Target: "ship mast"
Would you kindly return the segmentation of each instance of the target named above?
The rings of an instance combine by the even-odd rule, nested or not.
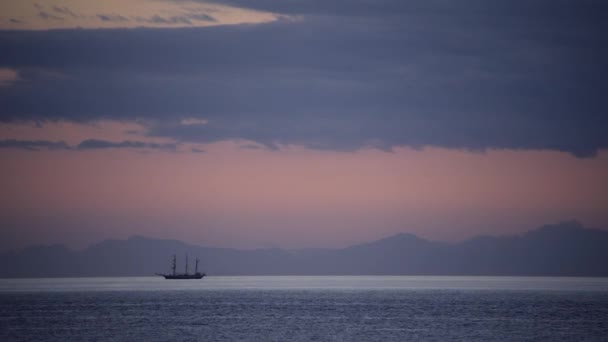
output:
[[[185,273],[187,276],[188,272],[188,254],[186,254],[185,269]]]
[[[172,274],[175,275],[176,273],[176,256],[174,253],[173,257],[172,266]]]
[[[195,269],[195,274],[198,274],[198,270],[199,260],[200,259],[196,258]]]

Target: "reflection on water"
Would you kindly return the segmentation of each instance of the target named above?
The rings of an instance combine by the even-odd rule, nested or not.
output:
[[[201,280],[171,281],[160,278],[5,279],[0,281],[0,341],[309,341],[447,341],[605,341],[608,331],[608,280],[601,278],[442,277],[210,277]]]
[[[126,277],[104,278],[52,278],[30,279],[0,279],[0,292],[27,291],[110,291],[114,290],[129,291],[195,290],[262,289],[298,289],[325,290],[334,289],[339,290],[354,289],[410,289],[481,290],[519,290],[608,291],[608,278],[540,277],[484,277],[430,276],[210,276],[200,280],[166,280],[161,277]]]

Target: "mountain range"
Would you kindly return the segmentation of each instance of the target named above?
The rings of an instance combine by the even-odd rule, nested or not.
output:
[[[536,276],[608,276],[608,231],[586,228],[576,221],[568,221],[556,224],[546,225],[521,235],[496,237],[490,236],[481,236],[457,243],[436,242],[423,239],[411,234],[399,234],[371,242],[338,249],[308,249],[290,250],[275,248],[248,250],[198,246],[174,240],[164,240],[135,236],[122,240],[108,240],[92,245],[81,251],[74,251],[62,245],[35,246],[0,254],[0,277],[70,277],[93,276],[148,276],[160,272],[169,272],[170,257],[174,254],[178,255],[179,271],[183,270],[183,255],[188,254],[193,259],[198,256],[201,260],[200,269],[211,275],[513,275]]]

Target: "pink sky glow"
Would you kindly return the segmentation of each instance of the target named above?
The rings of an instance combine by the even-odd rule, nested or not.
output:
[[[544,224],[575,218],[592,227],[608,227],[608,151],[601,151],[597,157],[580,159],[562,152],[497,150],[474,152],[436,148],[398,148],[392,153],[369,149],[352,152],[317,151],[295,146],[284,146],[279,150],[242,148],[244,141],[227,141],[199,146],[205,153],[193,153],[180,147],[176,152],[140,149],[62,150],[30,151],[6,148],[0,150],[0,189],[0,212],[3,222],[1,249],[39,243],[65,243],[78,248],[105,238],[123,238],[136,234],[154,237],[179,239],[198,244],[249,248],[275,246],[292,248],[307,247],[341,247],[401,232],[410,232],[429,239],[456,241],[480,234],[498,235],[519,233]],[[119,140],[135,134],[138,124],[109,122],[95,126],[59,123],[37,128],[0,126],[3,140],[17,135],[23,139],[61,139],[72,144],[91,137]]]

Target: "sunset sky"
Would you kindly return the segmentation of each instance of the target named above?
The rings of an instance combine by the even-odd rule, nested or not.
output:
[[[231,0],[227,1],[137,0],[0,1],[0,251],[36,244],[63,243],[76,249],[107,238],[123,238],[133,235],[178,239],[202,245],[247,248],[270,247],[341,247],[406,231],[432,240],[459,241],[477,235],[517,234],[545,224],[575,219],[590,227],[608,229],[608,147],[607,62],[608,2],[599,0],[431,1],[373,0]]]

